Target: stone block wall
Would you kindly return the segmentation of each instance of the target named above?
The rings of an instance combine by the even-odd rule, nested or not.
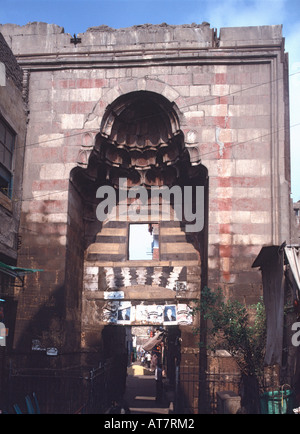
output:
[[[139,91],[157,93],[169,100],[177,114],[192,165],[197,166],[200,162],[207,168],[209,180],[208,199],[207,243],[205,247],[207,259],[207,284],[212,287],[222,286],[228,295],[250,304],[260,295],[260,273],[250,268],[262,245],[289,241],[290,233],[289,176],[289,153],[287,99],[287,59],[284,50],[281,26],[220,29],[220,37],[209,25],[155,26],[148,25],[116,30],[105,27],[92,28],[79,35],[81,42],[75,45],[61,27],[40,23],[33,23],[25,26],[1,25],[0,29],[29,78],[27,91],[30,114],[27,134],[22,206],[23,248],[19,263],[45,269],[44,273],[37,276],[35,282],[31,281],[26,293],[26,308],[21,316],[28,325],[33,314],[26,310],[29,305],[47,307],[49,321],[45,326],[46,330],[53,328],[57,336],[57,324],[50,319],[58,312],[68,317],[70,334],[75,323],[74,341],[79,345],[81,306],[80,295],[83,289],[84,261],[87,246],[80,235],[86,226],[90,215],[84,215],[79,197],[72,187],[72,168],[87,167],[106,110],[119,96]],[[32,330],[27,338],[35,337]]]
[[[0,261],[13,265],[17,263],[17,253],[20,215],[22,198],[23,158],[24,160],[26,133],[26,109],[22,94],[23,78],[22,70],[18,64],[16,59],[1,33],[0,34],[0,61],[3,67],[3,72],[5,79],[0,87],[0,114],[1,120],[15,133],[15,140],[12,173],[13,171],[13,187],[12,196],[8,197],[0,191],[0,219],[1,223],[0,236]],[[6,289],[1,288],[2,292]]]

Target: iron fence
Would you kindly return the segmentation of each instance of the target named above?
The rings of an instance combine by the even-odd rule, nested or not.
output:
[[[16,404],[22,413],[28,413],[28,406],[25,397],[37,396],[39,406],[41,414],[104,414],[112,402],[112,388],[114,373],[112,362],[108,361],[102,366],[95,369],[90,369],[79,367],[75,367],[60,369],[36,369],[16,368],[10,369],[7,378],[7,388],[5,410],[9,413],[16,413]],[[231,373],[226,373],[215,371],[202,374],[199,370],[199,366],[181,366],[176,370],[175,393],[175,413],[195,414],[200,413],[217,413],[217,392],[227,390],[239,393],[240,375]]]
[[[17,407],[21,413],[28,413],[28,406],[25,398],[35,396],[37,397],[40,414],[100,414],[105,412],[109,405],[111,399],[109,386],[111,373],[111,368],[110,363],[105,363],[104,365],[95,369],[85,370],[82,368],[56,369],[11,369],[8,375],[6,411],[10,413],[16,412]]]
[[[215,370],[212,372],[207,373],[205,378],[207,390],[207,407],[210,413],[217,413],[217,393],[224,391],[230,391],[235,392],[238,396],[241,382],[241,378],[240,374],[234,373],[218,372]],[[204,379],[201,383],[200,387],[204,387],[203,386]]]
[[[215,369],[210,372],[201,373],[198,366],[180,366],[180,371],[177,372],[176,387],[176,407],[178,412],[189,413],[217,413],[217,393],[223,391],[231,391],[237,394],[239,393],[241,378],[240,374],[236,373],[227,373],[218,371]]]

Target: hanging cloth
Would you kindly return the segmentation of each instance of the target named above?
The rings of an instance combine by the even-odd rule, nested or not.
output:
[[[162,341],[164,334],[163,332],[157,332],[154,337],[150,338],[143,346],[143,349],[146,351],[150,351],[157,345]]]
[[[284,314],[284,250],[279,247],[276,253],[269,256],[267,261],[265,261],[261,265],[263,288],[263,298],[266,312],[267,330],[265,361],[265,365],[272,365],[276,364],[281,365],[282,357],[283,336]]]
[[[300,251],[297,249],[293,247],[285,247],[285,253],[288,260],[293,277],[298,291],[300,291]]]

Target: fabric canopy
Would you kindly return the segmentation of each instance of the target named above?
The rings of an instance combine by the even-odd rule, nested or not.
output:
[[[284,297],[285,275],[289,276],[289,280],[292,284],[295,299],[299,299],[300,287],[300,248],[292,246],[286,246],[284,242],[281,246],[275,245],[263,247],[251,267],[260,267],[262,274],[264,304],[266,309],[267,329],[267,336],[265,362],[266,365],[278,364],[281,365],[284,318]],[[285,272],[284,265],[290,265]]]
[[[265,362],[266,365],[271,365],[276,364],[281,365],[282,354],[282,350],[284,315],[284,245],[280,246],[264,246],[251,267],[260,267],[262,273],[263,293],[263,297],[266,314],[267,328]]]
[[[300,250],[293,247],[285,247],[285,253],[287,257],[293,276],[297,285],[299,292],[300,290]]]
[[[44,270],[38,269],[33,269],[18,267],[13,266],[0,262],[0,272],[4,273],[13,277],[16,278],[20,279],[23,283],[23,277],[28,274],[36,272],[43,271]]]
[[[150,351],[163,340],[164,332],[158,332],[143,345],[143,349],[146,351]]]

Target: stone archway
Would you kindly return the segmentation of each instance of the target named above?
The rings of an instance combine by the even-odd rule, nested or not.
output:
[[[82,298],[80,302],[81,347],[100,357],[113,357],[116,362],[127,359],[122,352],[125,348],[121,345],[116,348],[106,344],[116,338],[118,321],[115,316],[118,302],[110,301],[110,292],[122,294],[122,299],[137,311],[140,304],[161,305],[167,303],[178,303],[176,292],[176,280],[183,280],[187,290],[180,300],[184,310],[188,305],[189,301],[199,296],[202,276],[206,274],[206,239],[207,221],[203,230],[192,234],[186,234],[184,230],[184,222],[164,221],[158,220],[160,231],[161,250],[155,261],[132,262],[128,256],[128,244],[129,222],[112,219],[105,222],[96,219],[96,208],[99,201],[96,196],[97,189],[103,185],[111,187],[118,193],[120,179],[126,177],[128,189],[134,186],[144,187],[148,193],[153,186],[182,187],[189,186],[203,186],[207,194],[207,169],[200,164],[192,165],[190,159],[190,150],[185,143],[185,138],[180,125],[180,115],[175,105],[162,95],[147,91],[134,91],[120,96],[106,108],[93,148],[89,152],[85,167],[78,167],[73,170],[71,177],[74,188],[72,200],[83,215],[82,226],[72,232],[74,242],[81,229],[84,237],[75,243],[78,252],[78,245],[84,261],[82,280]],[[187,353],[183,361],[194,364],[196,349],[189,353],[192,343],[192,325],[184,323],[182,334],[184,341],[182,347]],[[91,139],[88,135],[85,139],[90,146]],[[136,316],[132,324],[139,324]]]
[[[100,131],[96,137],[94,148],[90,152],[89,160],[85,174],[93,178],[98,177],[99,184],[109,182],[115,185],[118,177],[126,175],[132,185],[144,185],[148,187],[152,185],[171,185],[176,183],[181,166],[189,160],[188,152],[185,147],[183,134],[180,128],[179,117],[174,105],[161,95],[146,91],[136,91],[119,97],[107,107],[101,122]]]

